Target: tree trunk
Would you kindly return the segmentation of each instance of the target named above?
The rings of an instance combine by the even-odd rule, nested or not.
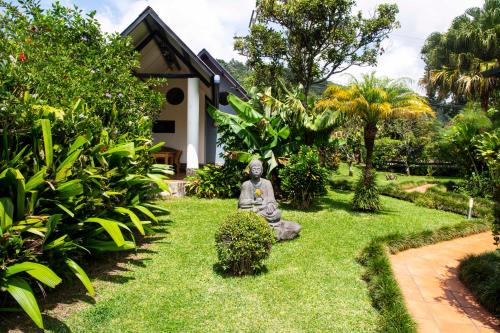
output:
[[[486,112],[488,111],[489,103],[489,93],[482,93],[480,96],[480,101],[482,110]]]
[[[495,199],[494,212],[493,233],[494,238],[496,245],[500,247],[500,182],[497,180],[494,193],[494,201]]]
[[[353,175],[353,158],[349,158],[349,176],[352,177]]]
[[[372,167],[372,160],[374,147],[374,143],[377,133],[377,129],[376,125],[367,124],[364,129],[364,140],[366,152],[365,167],[365,182],[368,182],[371,173]]]

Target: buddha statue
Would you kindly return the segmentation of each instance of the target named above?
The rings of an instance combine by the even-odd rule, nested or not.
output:
[[[278,204],[275,199],[272,185],[269,180],[262,178],[263,166],[261,160],[253,160],[249,166],[251,179],[243,183],[241,187],[241,193],[239,199],[238,208],[244,210],[250,210],[264,217],[272,228],[276,230],[276,238],[279,240],[286,240],[295,238],[299,233],[301,229],[300,225],[294,222],[284,221],[281,220],[281,213],[278,208]]]

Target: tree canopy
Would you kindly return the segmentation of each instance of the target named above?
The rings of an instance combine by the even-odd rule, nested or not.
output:
[[[286,76],[288,68],[290,75],[290,82],[303,85],[306,99],[312,85],[326,81],[334,74],[343,72],[354,65],[376,65],[378,55],[383,52],[381,43],[398,25],[396,18],[398,7],[393,4],[380,4],[371,17],[364,17],[361,12],[353,14],[354,0],[259,0],[257,4],[255,20],[250,27],[250,32],[247,36],[236,37],[235,48],[241,54],[247,57],[249,66],[254,70],[252,83],[259,86],[271,86],[277,78]]]
[[[493,92],[498,86],[499,82],[498,78],[487,78],[482,75],[483,71],[500,65],[500,0],[486,0],[482,8],[475,7],[469,9],[462,15],[455,18],[449,30],[444,33],[435,32],[428,37],[421,51],[426,65],[426,73],[421,81],[426,88],[429,98],[440,100],[445,100],[450,97],[457,102],[464,102],[468,98],[479,99],[484,110],[488,108]]]

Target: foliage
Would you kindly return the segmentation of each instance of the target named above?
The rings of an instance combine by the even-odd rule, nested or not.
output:
[[[151,152],[161,147],[151,145],[151,124],[161,105],[162,97],[147,84],[134,77],[131,72],[139,63],[128,41],[117,35],[102,35],[93,13],[85,16],[77,9],[68,9],[57,3],[47,10],[42,9],[36,1],[18,1],[18,7],[0,0],[0,39],[3,46],[0,50],[0,208],[0,282],[1,298],[10,293],[1,310],[17,302],[40,328],[43,324],[32,285],[55,287],[60,281],[59,277],[80,280],[92,297],[94,290],[83,268],[78,264],[85,256],[100,252],[129,250],[135,248],[135,238],[151,231],[151,224],[158,221],[157,215],[166,209],[147,203],[156,193],[168,189],[164,181],[169,170],[164,166],[152,164]]]
[[[3,46],[0,50],[0,74],[2,78],[0,88],[0,108],[3,114],[0,120],[0,128],[7,130],[30,130],[32,118],[19,116],[22,106],[18,101],[27,93],[38,97],[41,107],[48,110],[52,107],[68,110],[66,120],[53,129],[57,137],[65,135],[70,141],[85,132],[97,133],[106,128],[112,140],[127,132],[131,139],[138,136],[150,137],[150,128],[159,111],[163,98],[161,94],[150,88],[150,84],[142,82],[131,74],[131,70],[139,66],[139,57],[132,50],[130,42],[117,34],[110,35],[102,34],[94,12],[84,16],[77,8],[66,8],[56,2],[47,10],[41,9],[35,0],[20,1],[19,7],[0,1],[0,38]],[[77,99],[82,99],[88,106],[84,112],[74,112],[70,111]],[[151,86],[161,82],[151,81]]]
[[[477,153],[483,161],[487,164],[490,175],[491,182],[494,189],[493,194],[493,198],[495,202],[495,206],[493,211],[494,219],[493,228],[493,233],[496,244],[500,246],[500,130],[498,128],[493,132],[485,133],[475,139]]]
[[[489,229],[490,225],[488,221],[482,220],[477,221],[466,221],[451,227],[447,226],[434,230],[427,230],[420,232],[404,235],[397,233],[373,239],[368,246],[364,248],[358,258],[359,261],[366,269],[364,277],[367,282],[371,299],[375,307],[381,313],[381,322],[378,329],[382,332],[416,332],[416,326],[406,308],[405,303],[397,282],[394,277],[387,253],[388,251],[393,254],[405,250],[410,249],[483,232]]]
[[[498,27],[500,23],[500,0],[485,0],[482,8],[475,7],[469,9],[462,15],[455,18],[449,30],[444,33],[435,32],[428,37],[422,49],[423,58],[426,64],[426,72],[422,82],[427,88],[428,96],[440,100],[445,100],[451,96],[455,101],[461,102],[468,98],[480,99],[483,110],[487,111],[495,90],[498,86],[499,79],[494,77],[484,77],[482,72],[491,67],[496,67],[500,65],[498,57],[500,50],[500,31]]]
[[[381,209],[381,204],[379,194],[379,190],[375,180],[375,175],[373,171],[368,173],[364,172],[358,181],[356,186],[352,204],[354,210],[376,212]]]
[[[250,76],[251,78],[251,71],[246,64],[236,59],[232,58],[231,60],[227,61],[220,59],[216,59],[226,71],[227,70],[246,90],[251,90]]]
[[[287,149],[286,140],[290,134],[290,129],[285,123],[276,110],[269,107],[263,100],[263,95],[259,94],[248,102],[243,101],[234,95],[228,95],[228,101],[235,111],[236,115],[225,113],[209,106],[208,112],[219,126],[219,131],[221,134],[221,141],[234,158],[242,162],[249,163],[252,159],[256,157],[263,160],[268,176],[278,164],[277,157],[282,156]]]
[[[363,17],[361,13],[351,14],[355,3],[351,0],[300,0],[288,1],[262,0],[257,2],[256,16],[250,27],[249,35],[236,38],[235,49],[241,54],[247,57],[247,64],[253,71],[253,85],[272,86],[277,78],[285,78],[286,71],[289,70],[292,84],[304,86],[304,101],[306,101],[312,84],[324,82],[333,74],[342,72],[354,65],[375,65],[378,54],[382,52],[381,43],[398,25],[396,18],[398,11],[397,5],[381,4],[376,8],[371,18]]]
[[[267,223],[264,218],[252,212],[239,211],[239,212],[229,215],[219,228],[215,236],[217,255],[222,269],[227,272],[233,275],[242,275],[253,274],[260,271],[264,267],[263,262],[269,255],[273,244],[275,240],[274,231]]]
[[[281,182],[281,187],[284,197],[289,200],[293,206],[302,209],[308,209],[318,196],[326,194],[326,189],[329,173],[327,169],[321,166],[318,152],[313,148],[306,146],[302,146],[298,154],[291,156],[284,168],[280,170],[279,175]]]
[[[375,147],[373,157],[373,164],[376,169],[387,169],[387,164],[390,162],[397,161],[401,155],[400,154],[402,144],[401,140],[392,139],[387,137],[385,137],[375,140]]]
[[[196,170],[196,176],[187,178],[186,191],[188,195],[194,195],[201,198],[231,198],[235,197],[239,194],[240,186],[242,179],[242,174],[236,166],[229,166],[226,164],[223,166],[211,165],[209,164],[200,169]]]
[[[447,128],[443,131],[440,144],[442,145],[441,150],[445,152],[447,156],[443,156],[458,165],[462,174],[467,176],[472,171],[478,174],[483,171],[484,166],[478,157],[474,141],[477,136],[491,128],[492,124],[486,114],[479,109],[476,104],[469,104],[461,113],[454,117]]]
[[[463,183],[458,186],[454,191],[476,198],[483,198],[492,199],[495,187],[493,180],[487,172],[482,172],[484,173],[478,174],[473,173],[469,176],[466,176]]]
[[[459,278],[472,292],[478,301],[489,311],[498,318],[500,318],[500,251],[495,251],[475,256],[468,256],[460,262],[459,268]]]
[[[364,75],[361,81],[353,78],[347,87],[331,86],[325,91],[325,97],[316,104],[318,108],[339,110],[350,117],[359,120],[364,128],[364,145],[366,150],[365,171],[363,178],[365,184],[357,187],[360,192],[364,188],[372,193],[367,193],[364,199],[359,191],[355,199],[360,199],[353,206],[362,209],[365,204],[367,209],[376,209],[378,200],[374,199],[377,192],[373,188],[372,160],[374,145],[378,129],[377,125],[379,121],[389,117],[402,118],[418,117],[427,115],[434,116],[433,112],[426,100],[408,88],[406,80],[401,80],[378,79],[374,73],[368,75]]]

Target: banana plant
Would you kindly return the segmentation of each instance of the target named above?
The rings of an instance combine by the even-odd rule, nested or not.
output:
[[[260,101],[250,104],[233,95],[228,95],[228,101],[237,114],[235,115],[225,113],[211,106],[208,107],[208,112],[215,122],[225,130],[230,131],[240,139],[244,145],[245,150],[231,152],[241,162],[249,162],[256,157],[264,160],[267,166],[267,174],[269,175],[278,164],[277,159],[284,150],[286,141],[290,134],[290,129],[276,111],[267,107],[265,103]]]

